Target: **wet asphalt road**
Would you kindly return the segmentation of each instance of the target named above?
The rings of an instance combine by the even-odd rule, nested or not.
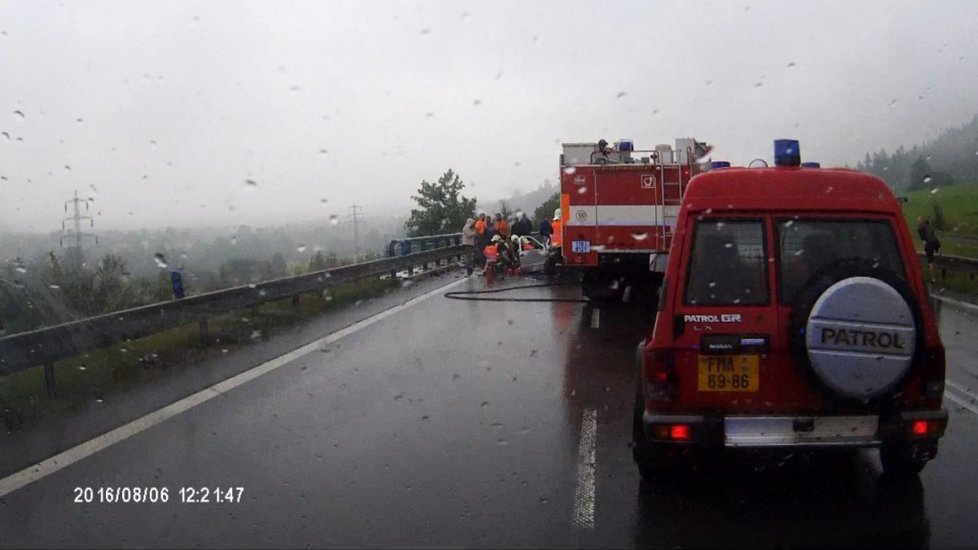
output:
[[[852,545],[973,547],[978,539],[978,467],[973,459],[978,432],[978,365],[978,311],[940,304],[941,330],[947,349],[951,421],[938,458],[912,483],[891,483],[881,477],[875,451],[864,451],[855,456],[775,464],[737,458],[708,472],[653,485],[640,483],[629,449],[635,346],[650,328],[651,312],[633,307],[595,308],[579,303],[455,301],[435,294],[326,345],[319,346],[281,366],[9,494],[0,499],[0,546],[358,547],[475,546],[777,546]],[[75,487],[168,487],[170,499],[166,504],[75,503]],[[182,487],[244,488],[238,503],[182,503],[179,492]],[[513,290],[508,297],[580,298],[575,286]],[[593,440],[593,478],[581,467],[583,443]],[[484,288],[482,279],[448,279],[454,291]],[[534,283],[525,278],[502,285]]]

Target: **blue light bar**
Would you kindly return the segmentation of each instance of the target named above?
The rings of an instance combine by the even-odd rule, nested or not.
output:
[[[818,162],[803,162],[801,165],[802,168],[820,168],[820,163]]]
[[[800,149],[798,140],[784,139],[777,139],[774,143],[774,150],[775,166],[781,166],[796,167],[801,164],[800,157]]]
[[[620,152],[630,152],[634,150],[633,140],[627,139],[622,139],[618,141],[617,147]]]
[[[730,162],[726,161],[712,161],[710,167],[712,169],[729,168],[730,166]]]

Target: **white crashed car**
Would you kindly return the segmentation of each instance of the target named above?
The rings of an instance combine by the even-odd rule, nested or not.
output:
[[[527,235],[519,237],[520,265],[525,273],[542,272],[547,255],[547,248],[541,243],[537,237]]]

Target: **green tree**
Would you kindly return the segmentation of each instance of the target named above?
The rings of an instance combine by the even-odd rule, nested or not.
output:
[[[410,235],[415,236],[432,235],[459,231],[467,217],[474,217],[476,199],[464,197],[461,193],[465,186],[459,176],[450,169],[434,184],[423,180],[417,194],[410,197],[417,203],[419,208],[412,209],[410,217],[405,226]]]
[[[560,207],[560,193],[556,192],[539,206],[534,212],[534,222],[539,223],[539,221],[544,219],[548,220],[552,219],[554,210]]]
[[[513,213],[513,211],[506,202],[501,200],[499,204],[500,204],[500,208],[499,212],[505,220],[509,220]],[[464,219],[463,222],[464,224]]]
[[[134,291],[128,280],[128,274],[124,260],[118,256],[107,254],[98,262],[95,273],[95,279],[93,297],[94,306],[100,313],[121,310],[135,305],[137,301]]]

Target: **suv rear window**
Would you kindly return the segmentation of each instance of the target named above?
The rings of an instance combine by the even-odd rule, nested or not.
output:
[[[687,283],[684,301],[686,305],[759,305],[768,303],[768,290],[763,220],[714,220],[697,221],[695,229],[693,245],[690,254]]]
[[[900,278],[906,279],[903,263],[899,254],[891,224],[882,220],[824,220],[782,219],[777,221],[779,252],[779,276],[781,284],[780,298],[783,303],[792,303],[797,295],[806,285],[813,274],[842,259],[857,258],[865,259],[880,267],[891,271]]]

